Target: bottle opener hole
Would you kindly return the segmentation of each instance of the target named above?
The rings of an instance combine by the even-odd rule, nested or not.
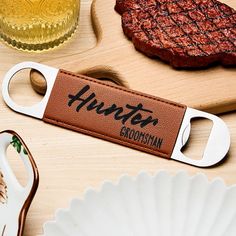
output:
[[[193,118],[195,119],[191,119],[191,128],[190,135],[187,142],[186,143],[181,150],[184,155],[194,160],[201,160],[203,156],[211,131],[213,126],[213,122],[212,121],[208,119],[198,118]]]
[[[36,88],[32,89],[30,81],[30,76],[32,73],[30,69],[23,69],[14,75],[11,80],[9,87],[9,92],[12,99],[16,104],[23,106],[31,106],[41,101],[44,97],[34,91]],[[37,74],[43,75],[41,73],[37,71]],[[46,81],[45,79],[45,83],[46,85]],[[35,69],[34,72],[35,74]]]

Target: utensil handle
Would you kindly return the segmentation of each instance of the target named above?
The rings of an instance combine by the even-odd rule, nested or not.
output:
[[[19,135],[13,131],[7,130],[9,131],[4,131],[0,133],[0,166],[2,173],[3,171],[4,178],[9,188],[11,187],[14,192],[19,195],[25,200],[30,194],[31,191],[34,187],[36,190],[38,183],[38,171],[36,165],[32,156],[29,150]],[[8,161],[7,160],[6,152],[9,145],[12,145],[16,150],[23,162],[26,170],[27,172],[28,178],[26,186],[22,186],[17,179],[10,166]]]

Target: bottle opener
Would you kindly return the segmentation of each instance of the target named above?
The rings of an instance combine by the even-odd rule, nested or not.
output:
[[[196,166],[203,167],[214,165],[224,158],[229,149],[230,143],[230,137],[228,129],[226,125],[221,119],[214,115],[187,107],[187,106],[118,86],[108,84],[92,78],[32,62],[24,62],[16,65],[8,71],[4,79],[2,89],[4,99],[7,105],[12,109],[17,112],[40,119],[46,122],[117,143],[165,158],[179,161]],[[20,70],[29,68],[37,70],[45,77],[47,84],[47,90],[45,95],[41,102],[31,107],[25,107],[17,105],[11,98],[9,94],[9,84],[12,77]],[[213,126],[201,160],[196,160],[189,158],[180,151],[187,142],[189,138],[191,128],[190,123],[191,119],[197,117],[205,118],[213,121]]]
[[[32,156],[21,138],[15,132],[11,131],[5,131],[0,133],[0,236],[19,236],[23,235],[24,224],[27,213],[31,203],[37,190],[39,178],[37,168]],[[28,176],[28,182],[24,187],[19,183],[10,167],[6,157],[6,151],[9,145],[12,145],[16,150],[24,163]]]

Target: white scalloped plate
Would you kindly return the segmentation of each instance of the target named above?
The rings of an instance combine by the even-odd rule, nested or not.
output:
[[[227,187],[221,179],[216,179],[210,182],[205,175],[199,174],[191,177],[185,172],[180,172],[174,176],[169,175],[166,171],[161,171],[154,176],[150,176],[146,173],[141,173],[135,178],[127,176],[121,177],[118,183],[105,182],[99,191],[89,190],[84,194],[84,200],[73,199],[68,210],[57,210],[55,222],[47,222],[44,226],[44,236],[236,236],[236,186]]]

